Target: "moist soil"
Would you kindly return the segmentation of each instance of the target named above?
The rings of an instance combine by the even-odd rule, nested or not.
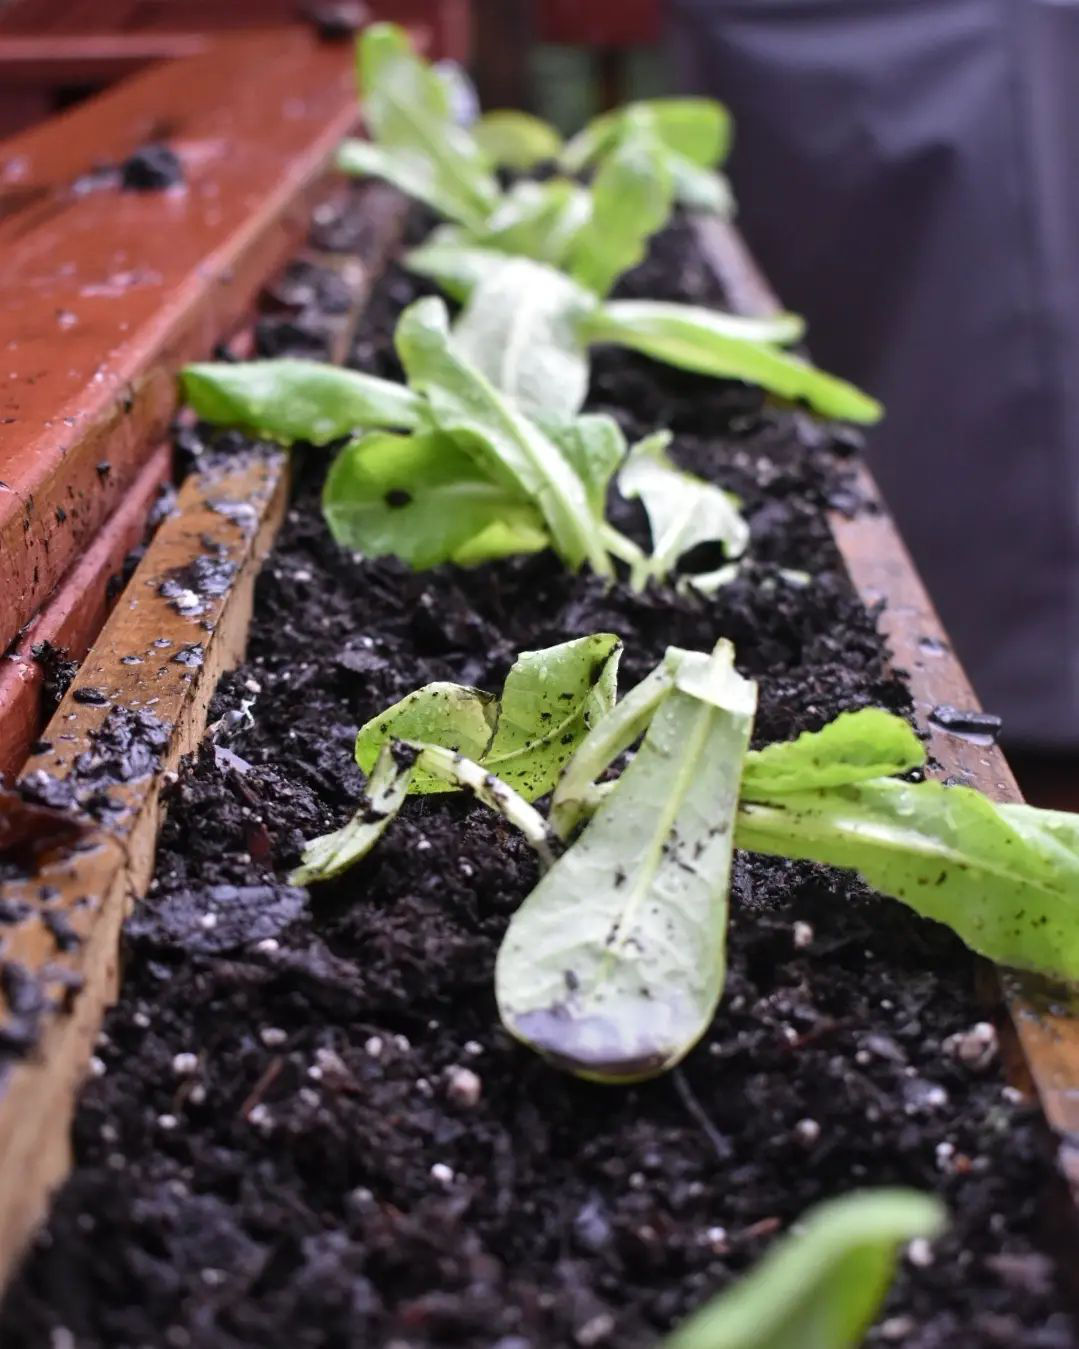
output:
[[[533,856],[501,818],[457,795],[412,800],[365,864],[308,894],[284,880],[305,839],[345,821],[362,785],[351,751],[358,725],[411,689],[438,678],[498,689],[517,651],[604,629],[624,638],[623,688],[641,678],[670,643],[704,649],[725,634],[761,690],[755,743],[790,737],[865,704],[908,711],[908,689],[890,670],[874,620],[850,590],[825,521],[828,504],[859,508],[844,480],[851,434],[763,404],[755,391],[677,373],[621,352],[598,350],[589,400],[636,435],[670,425],[680,461],[741,495],[752,529],[751,563],[710,600],[657,589],[642,595],[566,573],[551,555],[414,575],[392,561],[361,561],[332,544],[318,509],[328,452],[297,450],[294,502],[259,582],[247,663],[221,681],[206,742],[171,786],[152,888],[125,928],[123,996],[108,1016],[74,1126],[76,1165],[0,1314],[4,1349],[282,1346],[504,1349],[645,1345],[744,1271],[809,1204],[864,1185],[903,1184],[938,1192],[953,1215],[948,1235],[907,1254],[872,1345],[1061,1348],[1079,1343],[1060,1277],[1070,1230],[1041,1115],[1006,1084],[978,1006],[979,967],[948,932],[832,870],[743,855],[735,865],[727,990],[712,1027],[678,1071],[631,1088],[585,1084],[551,1068],[500,1030],[491,986],[494,957],[507,920],[537,879]],[[622,290],[710,303],[723,300],[685,228],[676,223]],[[378,284],[354,348],[354,364],[379,374],[397,373],[390,337],[396,312],[422,289],[396,266]],[[612,503],[618,524],[640,536],[642,521],[626,503]],[[183,451],[194,462],[213,448],[186,430]]]

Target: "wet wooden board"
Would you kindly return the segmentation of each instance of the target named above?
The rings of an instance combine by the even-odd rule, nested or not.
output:
[[[141,541],[150,509],[163,482],[170,476],[171,448],[162,444],[143,466],[123,501],[71,569],[47,604],[26,627],[14,649],[0,663],[0,783],[12,777],[21,766],[44,723],[41,698],[45,672],[42,664],[34,658],[34,646],[46,642],[81,661],[101,628],[111,606],[110,591],[123,566],[126,555]]]
[[[981,708],[867,466],[859,465],[853,487],[860,506],[852,515],[834,511],[830,524],[852,581],[867,606],[881,605],[879,627],[890,647],[895,666],[907,676],[920,729],[928,734],[928,749],[941,767],[941,775],[977,789],[995,801],[1023,800],[1003,753],[996,745],[980,745],[944,729],[930,718],[934,709],[943,705],[976,712]],[[1061,1163],[1074,1192],[1079,1196],[1079,993],[1026,973],[997,971],[1005,1003],[1032,1083],[1049,1124],[1061,1137]],[[737,313],[768,316],[781,308],[738,235],[721,221],[698,221],[698,236]]]
[[[216,680],[243,656],[256,573],[283,513],[286,497],[285,454],[272,452],[229,461],[189,479],[181,493],[178,512],[165,522],[46,731],[50,748],[30,758],[22,779],[43,800],[73,799],[98,820],[85,839],[46,858],[32,879],[0,885],[2,903],[26,908],[23,921],[5,926],[0,978],[6,1001],[0,1035],[7,1045],[32,1036],[33,1043],[22,1060],[8,1061],[0,1081],[0,1278],[6,1275],[46,1208],[49,1192],[69,1167],[69,1133],[77,1086],[84,1076],[104,1008],[116,993],[119,925],[151,878],[163,776],[199,743]],[[107,745],[129,739],[118,781]]]
[[[349,45],[320,44],[303,29],[219,40],[202,56],[164,64],[0,148],[0,460],[0,568],[7,582],[0,592],[0,648],[7,647],[124,496],[175,408],[175,370],[184,360],[203,354],[249,307],[261,281],[290,253],[307,222],[312,197],[339,140],[355,124],[356,106]],[[153,192],[121,191],[114,181],[83,190],[94,163],[117,163],[146,140],[166,138],[184,165],[184,186]]]

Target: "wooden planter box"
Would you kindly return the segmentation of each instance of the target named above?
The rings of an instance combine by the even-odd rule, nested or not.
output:
[[[149,884],[164,780],[199,742],[216,680],[243,655],[254,578],[282,517],[287,483],[284,455],[192,473],[101,631],[107,578],[138,533],[154,491],[169,471],[162,438],[176,409],[175,371],[246,328],[263,285],[297,246],[314,212],[330,213],[343,188],[326,175],[332,149],[356,119],[349,54],[296,32],[248,38],[242,52],[222,42],[203,55],[146,73],[96,103],[7,145],[0,223],[5,300],[21,327],[4,369],[4,479],[11,490],[0,495],[0,552],[7,570],[0,598],[0,635],[13,653],[0,678],[3,769],[13,775],[36,736],[43,742],[24,766],[65,781],[101,726],[109,704],[151,710],[162,731],[155,771],[121,786],[108,824],[46,856],[32,880],[0,883],[3,904],[26,907],[26,918],[5,928],[4,962],[17,963],[45,994],[34,1055],[9,1064],[0,1083],[0,1279],[10,1273],[68,1165],[70,1120],[105,1007],[116,992],[119,926]],[[884,508],[831,519],[853,585],[868,605],[882,604],[881,622],[898,666],[907,672],[922,727],[944,772],[999,799],[1019,799],[1001,752],[948,735],[927,718],[937,704],[977,705]],[[1008,974],[992,994],[1014,1027],[1011,1067],[1017,1087],[1034,1090],[1057,1137],[1066,1178],[1079,1185],[1079,1008],[1033,978]],[[186,172],[183,190],[121,196],[114,185],[83,192],[72,186],[94,161],[120,159],[165,126]],[[732,228],[711,219],[699,226],[702,247],[740,313],[767,313],[776,304]],[[342,330],[340,352],[372,276],[395,243],[404,214],[392,192],[367,189],[371,235],[350,262],[355,305]],[[29,644],[46,637],[87,656],[47,726],[38,717],[40,673]],[[227,564],[227,582],[196,615],[179,611],[160,586],[212,546]],[[154,644],[198,650],[198,662],[149,663]],[[10,1030],[22,1013],[9,994],[0,1023]],[[57,913],[77,940],[57,943]],[[867,470],[859,478],[867,499],[879,500]]]

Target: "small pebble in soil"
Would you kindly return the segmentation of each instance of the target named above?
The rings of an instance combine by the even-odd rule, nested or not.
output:
[[[262,1103],[258,1103],[251,1108],[247,1115],[248,1123],[264,1132],[269,1132],[273,1126],[273,1118],[268,1106]]]
[[[814,930],[810,923],[802,921],[796,921],[793,925],[792,931],[793,943],[796,949],[805,949],[812,944],[814,937]]]
[[[998,1039],[996,1030],[991,1022],[977,1022],[967,1030],[954,1033],[946,1038],[942,1044],[942,1052],[975,1071],[983,1071],[995,1062],[998,1052]]]
[[[445,1163],[439,1162],[433,1164],[430,1169],[430,1177],[438,1184],[445,1187],[450,1186],[454,1180],[454,1172],[452,1168]]]
[[[821,1132],[821,1125],[813,1118],[803,1118],[796,1123],[793,1131],[795,1139],[800,1145],[808,1149],[813,1147],[819,1140]]]
[[[466,1109],[474,1107],[479,1101],[482,1091],[482,1084],[478,1074],[467,1068],[455,1065],[446,1070],[446,1098],[453,1104]]]

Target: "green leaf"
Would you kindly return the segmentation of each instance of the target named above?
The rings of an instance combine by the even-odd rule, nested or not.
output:
[[[579,411],[587,393],[589,366],[586,347],[576,334],[582,317],[594,307],[594,299],[560,272],[524,258],[508,258],[480,282],[453,329],[454,348],[500,392],[510,398],[527,417],[568,421]]]
[[[502,1021],[512,1033],[567,1070],[603,1081],[630,1081],[652,1076],[679,1061],[708,1027],[723,986],[731,846],[739,778],[753,718],[756,688],[733,671],[733,650],[724,642],[711,657],[685,652],[673,688],[658,705],[642,745],[582,834],[542,879],[512,919],[496,963],[496,994]]]
[[[320,445],[369,427],[410,429],[422,421],[422,401],[403,385],[316,361],[281,359],[249,362],[188,364],[180,374],[184,398],[202,420],[216,424],[240,426],[286,444],[301,440]]]
[[[775,794],[846,785],[870,779],[899,775],[924,764],[927,751],[906,719],[878,708],[867,708],[841,714],[819,731],[801,733],[795,740],[773,744],[748,754],[742,778],[743,800],[767,799]]]
[[[723,161],[728,153],[731,140],[731,118],[723,105],[713,100],[701,98],[666,98],[639,101],[595,118],[567,144],[561,157],[561,164],[567,172],[577,174],[596,158],[609,150],[626,118],[646,113],[664,146],[699,167],[708,168]]]
[[[396,333],[397,348],[413,389],[426,397],[432,421],[477,461],[492,479],[532,500],[544,517],[555,549],[569,566],[575,568],[586,559],[598,575],[611,575],[611,563],[601,543],[583,483],[553,442],[463,356],[451,341],[445,304],[431,296],[414,303],[401,315]]]
[[[426,243],[404,255],[403,263],[411,271],[432,280],[454,299],[464,301],[492,270],[505,265],[506,255],[493,248],[481,247],[473,244],[448,241],[448,236],[441,231],[436,231],[440,239]]]
[[[550,544],[540,514],[525,497],[486,476],[473,459],[441,431],[405,437],[374,432],[346,446],[333,463],[323,489],[322,508],[336,542],[370,557],[392,554],[420,570],[448,561],[469,565],[509,555],[539,551]]]
[[[702,168],[685,157],[669,150],[667,160],[673,181],[675,199],[687,209],[714,213],[727,219],[734,214],[734,198],[729,182],[725,175],[709,168]]]
[[[354,177],[375,177],[387,182],[405,195],[423,203],[438,215],[466,226],[480,228],[485,217],[461,191],[458,182],[449,179],[429,156],[406,149],[394,149],[350,137],[342,142],[335,155],[335,165],[342,172]]]
[[[614,706],[621,643],[614,634],[598,633],[533,652],[521,652],[506,678],[500,699],[470,687],[441,682],[423,686],[365,724],[357,735],[356,760],[368,772],[387,740],[398,739],[440,746],[478,763],[529,801],[550,792],[563,767],[591,726]],[[418,770],[411,789],[416,792],[447,791],[445,784]]]
[[[627,454],[626,440],[616,421],[608,414],[583,414],[564,424],[545,423],[545,430],[571,464],[585,486],[591,508],[598,520],[604,518],[610,479]]]
[[[510,672],[503,689],[495,735],[481,763],[531,802],[554,788],[564,766],[591,726],[612,709],[616,700],[617,672],[622,646],[615,634],[598,633],[535,652],[522,652]]]
[[[488,171],[485,154],[467,132],[454,124],[446,83],[416,55],[404,30],[390,23],[376,23],[366,28],[357,43],[358,73],[365,121],[373,140],[395,158],[403,157],[411,177],[424,176],[430,194],[422,198],[436,204],[431,198],[456,205],[451,217],[479,226],[500,199],[497,184]]]
[[[357,733],[355,757],[359,767],[369,774],[383,753],[388,742],[398,740],[435,744],[472,760],[480,760],[488,749],[497,724],[498,704],[495,697],[476,688],[440,681],[420,687],[367,722]],[[417,769],[413,774],[409,790],[416,795],[454,790],[445,780]]]
[[[662,1349],[854,1349],[874,1319],[893,1278],[898,1248],[915,1237],[933,1238],[942,1228],[947,1216],[938,1199],[909,1190],[883,1189],[855,1192],[815,1207],[738,1282],[705,1306],[662,1342]]]
[[[544,120],[522,111],[497,109],[484,114],[472,127],[472,135],[493,164],[520,172],[527,171],[544,162],[556,158],[562,149],[562,138],[556,129]]]
[[[652,537],[652,552],[643,575],[633,579],[640,588],[649,577],[665,579],[681,556],[699,544],[721,543],[728,558],[734,558],[744,552],[749,540],[749,527],[739,511],[736,499],[718,487],[681,470],[665,452],[672,435],[665,431],[646,438],[633,447],[618,475],[619,490],[626,499],[640,499],[647,513]]]
[[[470,242],[508,254],[527,257],[556,266],[561,265],[570,248],[590,219],[592,212],[592,201],[588,190],[569,180],[556,179],[541,183],[523,181],[514,185],[480,230],[473,231]]]
[[[590,220],[581,228],[573,242],[567,262],[571,277],[600,296],[605,295],[618,277],[643,259],[649,238],[668,221],[673,203],[673,183],[665,151],[648,120],[624,119],[617,143],[603,160],[592,186],[592,210]]]
[[[811,791],[777,793],[767,801],[743,802],[738,814],[737,846],[784,857],[801,858],[855,870],[876,890],[904,901],[921,914],[949,925],[973,950],[997,962],[1070,979],[1079,978],[1079,852],[1055,819],[1046,819],[1028,807],[1018,814],[1008,806],[996,806],[975,790],[931,781],[912,783],[886,778]]]
[[[822,372],[801,359],[780,350],[772,342],[796,340],[801,330],[801,321],[787,314],[770,320],[741,318],[707,309],[664,302],[620,301],[606,303],[586,319],[585,334],[591,341],[607,341],[629,346],[661,361],[694,372],[753,383],[787,400],[803,400],[823,416],[863,423],[876,422],[883,413],[879,403],[846,382]]]
[[[353,817],[340,829],[318,837],[306,844],[300,865],[287,877],[291,885],[304,885],[327,880],[343,872],[369,853],[400,809],[409,790],[414,755],[396,755],[393,745],[383,744]]]

